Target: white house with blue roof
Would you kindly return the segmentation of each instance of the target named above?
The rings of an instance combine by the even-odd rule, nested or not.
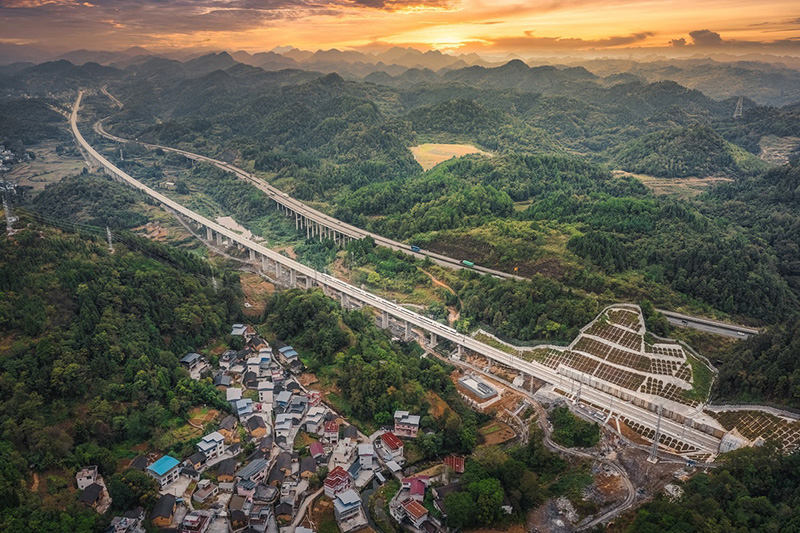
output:
[[[147,467],[146,472],[152,477],[158,481],[160,487],[162,488],[178,479],[179,475],[179,466],[180,462],[176,459],[168,455],[165,455]]]

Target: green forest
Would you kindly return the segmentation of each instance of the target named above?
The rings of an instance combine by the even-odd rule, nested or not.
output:
[[[0,334],[3,340],[0,361],[0,413],[4,421],[0,441],[4,467],[0,471],[0,528],[4,531],[92,531],[101,518],[95,512],[78,509],[73,493],[59,488],[71,486],[76,466],[95,463],[109,480],[129,448],[155,436],[176,419],[185,417],[187,409],[201,403],[225,408],[225,400],[210,383],[192,381],[178,363],[178,357],[223,334],[229,323],[239,318],[239,289],[236,275],[224,275],[216,292],[210,285],[208,265],[192,257],[132,235],[117,244],[112,255],[102,237],[64,232],[34,223],[10,237],[0,236]],[[47,505],[25,487],[32,472],[47,477],[51,493]]]

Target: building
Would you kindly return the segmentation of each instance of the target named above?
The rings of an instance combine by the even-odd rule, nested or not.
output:
[[[126,512],[121,516],[117,516],[112,519],[110,524],[104,533],[145,533],[143,522],[145,517],[143,509],[140,507]]]
[[[187,514],[181,522],[181,533],[205,533],[209,528],[213,520],[212,514],[207,511],[199,511],[195,510]]]
[[[180,363],[189,370],[193,370],[201,364],[202,360],[202,356],[197,353],[188,353],[180,359]]]
[[[324,457],[324,449],[323,445],[319,442],[314,442],[309,445],[309,451],[310,455],[316,462],[320,462]]]
[[[371,444],[358,444],[358,455],[361,468],[367,470],[372,470],[373,466],[374,452],[374,446]]]
[[[249,463],[236,474],[236,479],[247,481],[261,482],[266,477],[268,469],[268,462],[262,458],[260,459],[255,459]]]
[[[197,445],[198,450],[206,455],[209,460],[218,457],[224,453],[224,449],[225,437],[220,432],[216,431],[203,437],[201,441]]]
[[[283,408],[287,408],[292,398],[292,392],[285,390],[278,394],[275,398],[275,404],[279,407]]]
[[[338,466],[329,472],[329,473],[324,482],[324,492],[327,497],[332,499],[339,493],[351,488],[352,484],[352,481],[350,477],[343,467]]]
[[[397,410],[394,414],[394,431],[395,435],[402,437],[416,438],[419,429],[420,421],[420,416],[416,415],[412,415],[407,411]]]
[[[235,430],[237,426],[237,419],[232,415],[228,415],[221,421],[218,430],[220,434],[222,434],[226,442],[231,442],[235,435]]]
[[[342,522],[357,515],[361,512],[361,500],[359,494],[351,488],[337,494],[334,500],[334,510],[337,521]]]
[[[218,374],[214,377],[213,382],[214,386],[221,390],[224,390],[231,386],[232,382],[231,376],[224,374]]]
[[[458,474],[464,473],[465,469],[465,461],[464,457],[454,455],[450,455],[444,458],[444,464],[454,472]]]
[[[333,444],[338,443],[339,439],[339,423],[334,420],[325,422],[324,426],[324,430],[323,437],[328,443]]]
[[[184,465],[185,465],[196,471],[203,467],[206,463],[208,457],[202,452],[197,452],[184,461]]]
[[[237,323],[238,324],[233,324],[232,329],[230,335],[233,336],[245,336],[245,335],[247,331],[247,327],[243,324]]]
[[[241,388],[236,387],[234,388],[228,388],[226,391],[226,400],[232,404],[242,399],[242,392],[243,392]]]
[[[176,503],[176,499],[174,495],[170,494],[164,494],[159,499],[152,510],[150,519],[154,526],[162,528],[168,527],[172,524]]]
[[[168,455],[165,455],[149,466],[148,466],[146,470],[149,475],[157,480],[161,488],[162,488],[176,480],[179,476],[179,468],[180,462],[176,459]]]
[[[270,381],[265,380],[261,380],[258,385],[259,402],[263,403],[272,404],[274,401],[273,393],[274,391],[274,383]]]
[[[422,502],[425,497],[425,493],[427,488],[430,483],[430,478],[427,476],[413,476],[415,477],[405,478],[402,481],[402,489],[407,490],[411,499]]]
[[[98,467],[94,465],[82,468],[76,475],[77,486],[79,490],[83,490],[97,481],[98,477]]]
[[[300,465],[299,474],[301,478],[308,479],[316,473],[317,468],[317,464],[315,458],[310,456],[302,458]]]
[[[407,519],[417,528],[421,528],[423,523],[427,518],[428,514],[428,510],[418,501],[411,499],[403,502],[400,506],[400,508]]]
[[[232,458],[229,458],[222,461],[216,465],[217,476],[217,480],[222,483],[229,483],[233,481],[237,466],[236,460]]]
[[[267,427],[262,417],[256,415],[249,418],[245,424],[250,435],[254,438],[262,438],[266,435],[267,431]]]
[[[305,422],[306,431],[310,433],[319,435],[323,433],[324,427],[325,412],[326,412],[325,408],[317,406],[313,406],[309,410],[306,417]]]
[[[384,451],[383,457],[385,461],[395,461],[399,464],[404,463],[404,446],[402,441],[395,435],[391,432],[387,431],[380,436],[381,445]]]
[[[213,498],[217,495],[219,489],[217,485],[206,479],[205,479],[198,482],[197,489],[192,496],[192,500],[201,504]]]
[[[431,489],[433,494],[434,504],[441,513],[446,516],[445,498],[448,494],[462,491],[462,485],[460,481],[446,486],[435,487]]]
[[[95,507],[99,502],[102,497],[104,487],[97,483],[92,483],[84,488],[79,497],[79,502],[89,507]]]
[[[467,396],[471,396],[479,402],[483,402],[495,397],[499,394],[496,390],[475,376],[467,375],[459,379],[459,386],[468,393]]]
[[[240,421],[252,415],[253,411],[253,402],[248,398],[240,399],[232,403],[233,409]],[[230,391],[231,389],[227,389]]]

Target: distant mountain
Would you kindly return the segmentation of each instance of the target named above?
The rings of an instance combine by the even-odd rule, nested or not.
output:
[[[756,174],[767,169],[769,166],[752,154],[724,140],[718,133],[706,126],[693,126],[651,133],[616,148],[612,161],[623,170],[661,177],[706,177],[710,176],[737,177]]]
[[[121,64],[125,64],[133,58],[139,56],[152,56],[153,54],[143,47],[133,47],[123,51],[92,51],[83,49],[71,51],[61,55],[56,58],[58,60],[63,59],[79,66],[91,62],[97,63],[103,65],[109,65],[113,63]]]
[[[187,61],[183,65],[189,75],[202,75],[217,70],[225,70],[239,63],[228,53],[223,51],[219,53],[212,53]]]
[[[32,46],[11,44],[11,43],[0,43],[0,65],[6,65],[21,62],[25,62],[38,63],[50,59],[53,55],[38,48]]]

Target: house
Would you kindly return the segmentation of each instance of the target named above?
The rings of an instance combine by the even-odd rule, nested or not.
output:
[[[339,437],[339,424],[334,420],[324,423],[324,430],[323,437],[328,443],[333,444],[338,443]]]
[[[282,471],[287,475],[291,475],[292,471],[292,454],[288,452],[282,452],[276,457],[275,466],[276,469],[280,469]]]
[[[237,352],[233,350],[227,350],[219,357],[219,367],[224,370],[229,369],[234,362],[234,361],[238,361]]]
[[[347,471],[350,477],[355,481],[358,477],[361,470],[361,465],[360,461],[354,461],[349,467]]]
[[[342,466],[338,466],[330,471],[324,482],[324,492],[327,497],[332,499],[339,493],[351,488],[351,478]]]
[[[420,416],[416,415],[412,415],[407,411],[397,410],[394,414],[394,432],[397,436],[415,438],[419,430],[420,420]]]
[[[287,501],[278,504],[275,508],[275,512],[276,516],[282,520],[286,521],[290,521],[293,517],[294,513],[294,507],[293,502]]]
[[[79,490],[83,490],[97,481],[98,477],[98,467],[94,465],[82,468],[76,475],[77,486]]]
[[[373,466],[374,450],[374,446],[371,444],[358,444],[358,455],[361,468],[367,470],[372,470]]]
[[[192,496],[192,500],[201,504],[215,497],[219,490],[218,486],[209,480],[205,479],[198,482],[197,489]]]
[[[126,512],[121,516],[117,516],[112,519],[110,524],[105,533],[146,533],[143,524],[145,516],[144,511],[141,507],[137,508]]]
[[[332,451],[332,458],[335,464],[345,464],[349,465],[356,448],[355,444],[349,440],[341,440]]]
[[[216,465],[217,477],[218,482],[232,482],[236,471],[237,464],[236,459],[230,458],[222,461]]]
[[[401,440],[391,432],[387,431],[380,436],[381,445],[384,451],[383,457],[385,461],[395,461],[399,464],[404,463],[404,446]]]
[[[184,461],[184,465],[188,466],[194,470],[198,470],[206,464],[208,458],[205,453],[199,451],[192,455]]]
[[[290,346],[286,346],[278,350],[281,360],[287,365],[291,365],[293,361],[298,360],[299,354]]]
[[[180,462],[176,459],[168,455],[165,455],[149,466],[147,467],[146,472],[158,482],[160,487],[162,488],[176,480],[179,476],[179,468]]]
[[[272,517],[272,508],[270,505],[258,504],[254,504],[250,511],[249,516],[250,527],[258,531],[265,531]]]
[[[321,403],[322,399],[321,392],[316,390],[311,390],[308,392],[309,404],[311,406],[317,406]]]
[[[239,495],[235,495],[230,498],[229,508],[231,524],[234,529],[239,529],[247,526],[249,521],[249,513],[253,503],[247,498]]]
[[[237,422],[236,418],[232,415],[228,415],[221,421],[218,430],[220,434],[222,434],[226,442],[230,442],[236,434],[234,432],[237,426]]]
[[[340,522],[345,521],[357,515],[361,512],[361,499],[358,493],[351,488],[337,494],[334,500],[334,510],[336,519]]]
[[[424,501],[426,490],[430,483],[430,478],[427,476],[415,476],[410,478],[404,478],[402,481],[402,489],[407,490],[411,499],[419,501]]]
[[[322,433],[324,428],[324,419],[326,410],[323,407],[315,406],[310,408],[307,414],[305,422],[305,427],[307,432],[318,435]]]
[[[255,459],[249,463],[236,474],[235,478],[241,480],[258,482],[262,480],[266,477],[267,473],[268,462],[262,458],[260,459]]]
[[[244,373],[242,380],[243,385],[248,389],[256,389],[258,385],[258,375],[256,372],[248,371]]]
[[[279,492],[277,488],[271,485],[260,483],[256,487],[256,489],[252,497],[254,502],[258,502],[267,504],[271,504],[275,499]]]
[[[242,389],[237,387],[235,388],[228,388],[226,391],[226,398],[228,402],[232,404],[242,399]]]
[[[314,442],[309,445],[309,452],[311,457],[317,462],[321,461],[324,456],[324,449],[323,445],[319,442]]]
[[[253,411],[253,402],[248,398],[238,400],[232,403],[233,410],[238,417],[240,421],[252,415]],[[229,391],[232,389],[228,389]]]
[[[264,454],[264,458],[269,458],[271,455],[273,444],[273,440],[271,435],[267,434],[258,442],[257,450]]]
[[[308,479],[316,473],[317,468],[317,464],[315,459],[311,456],[307,456],[302,458],[300,465],[299,474],[301,478]]]
[[[247,331],[247,327],[243,324],[237,323],[238,324],[233,324],[232,329],[230,335],[233,336],[244,336]]]
[[[411,499],[403,502],[400,506],[405,516],[416,528],[420,528],[428,515],[428,511],[419,501]]]
[[[283,408],[287,408],[292,398],[292,393],[289,391],[281,391],[275,398],[274,403],[279,407]]]
[[[204,453],[208,459],[213,459],[220,456],[224,453],[224,447],[225,437],[220,432],[216,431],[203,437],[197,445],[198,450]]]
[[[265,380],[261,380],[258,385],[259,402],[263,403],[272,404],[274,401],[273,393],[274,391],[274,383],[270,381]]]
[[[283,371],[279,369],[272,370],[271,381],[277,385],[282,383],[285,379]]]
[[[464,473],[465,469],[465,461],[464,457],[454,455],[450,455],[444,458],[444,464],[454,472],[458,474]]]
[[[250,435],[254,438],[261,438],[265,436],[267,431],[267,427],[262,417],[256,415],[249,418],[245,424]]]
[[[352,425],[347,425],[342,431],[342,439],[348,439],[354,442],[358,439],[358,431],[356,427]]]
[[[305,415],[308,405],[308,398],[304,395],[295,395],[291,400],[287,407],[286,412],[294,414],[301,418]]]
[[[290,372],[296,375],[301,373],[305,367],[298,357],[290,361],[288,364]]]
[[[79,501],[88,507],[95,507],[100,500],[104,491],[104,487],[97,483],[92,483],[85,487],[79,497]]]
[[[209,511],[196,510],[187,514],[182,521],[180,529],[181,533],[205,533],[209,529],[214,517]]]
[[[213,382],[214,386],[221,390],[224,390],[231,386],[232,382],[231,376],[224,374],[218,374],[214,377]]]
[[[432,493],[434,500],[434,504],[439,511],[446,516],[445,498],[448,494],[462,491],[462,486],[461,482],[457,482],[448,485],[432,488]]]
[[[179,362],[189,370],[195,369],[202,361],[202,356],[197,353],[188,353],[182,357]]]
[[[163,528],[165,527],[169,527],[172,523],[176,505],[176,497],[171,494],[163,494],[157,501],[151,513],[150,519],[154,526]]]

